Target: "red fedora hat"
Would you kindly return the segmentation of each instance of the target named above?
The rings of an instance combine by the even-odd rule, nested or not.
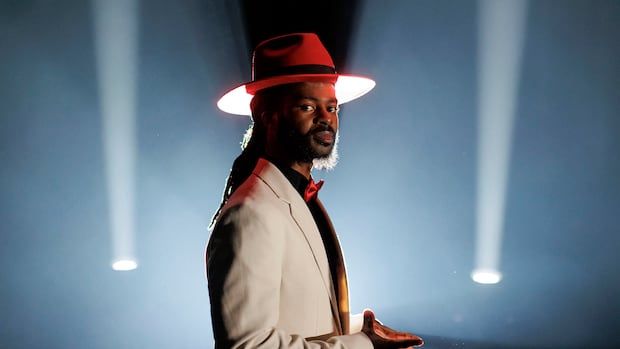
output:
[[[312,33],[296,33],[276,37],[261,42],[254,51],[252,65],[252,81],[241,85],[227,92],[217,103],[218,108],[227,113],[242,115],[251,115],[250,102],[256,92],[263,89],[279,85],[301,82],[330,82],[335,84],[336,94],[339,105],[360,97],[371,90],[376,85],[373,80],[365,77],[339,74],[337,73],[332,59],[316,34]]]

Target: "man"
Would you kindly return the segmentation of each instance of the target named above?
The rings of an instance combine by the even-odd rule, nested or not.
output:
[[[338,240],[329,218],[317,196],[322,183],[314,183],[310,175],[313,168],[327,168],[335,165],[338,122],[338,105],[363,95],[375,86],[373,81],[365,78],[337,75],[331,58],[315,34],[290,34],[265,41],[257,46],[253,59],[253,81],[230,91],[217,104],[222,110],[233,113],[247,113],[248,99],[253,125],[244,139],[243,151],[233,164],[224,192],[222,203],[212,222],[213,230],[206,250],[206,263],[213,325],[216,348],[403,348],[424,343],[418,336],[392,330],[375,320],[372,311],[365,311],[363,320],[351,321],[345,266]]]

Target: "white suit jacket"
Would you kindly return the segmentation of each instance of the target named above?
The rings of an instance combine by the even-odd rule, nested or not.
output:
[[[260,159],[253,173],[232,195],[224,207],[214,227],[206,250],[206,264],[212,319],[216,348],[258,348],[262,349],[289,348],[337,348],[372,349],[372,344],[366,335],[359,331],[361,323],[350,325],[348,293],[344,263],[335,233],[331,230],[339,254],[336,264],[338,289],[337,296],[330,273],[330,268],[322,238],[310,211],[306,204],[284,175],[272,164],[266,160]]]

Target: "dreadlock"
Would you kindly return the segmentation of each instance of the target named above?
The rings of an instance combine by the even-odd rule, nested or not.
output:
[[[209,229],[213,228],[220,214],[223,207],[234,192],[250,175],[256,165],[260,156],[264,155],[266,143],[266,126],[260,121],[262,113],[276,111],[280,104],[285,92],[290,89],[290,85],[280,85],[278,86],[258,91],[253,98],[250,105],[252,112],[252,122],[245,134],[241,143],[242,152],[234,161],[227,179],[220,206],[212,218]]]

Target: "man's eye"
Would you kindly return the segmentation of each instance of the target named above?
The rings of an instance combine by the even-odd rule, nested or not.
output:
[[[299,106],[300,110],[301,110],[305,112],[313,112],[315,109],[315,107],[310,105],[301,105]]]
[[[326,108],[329,113],[335,113],[339,111],[339,107],[337,106],[330,106]]]

